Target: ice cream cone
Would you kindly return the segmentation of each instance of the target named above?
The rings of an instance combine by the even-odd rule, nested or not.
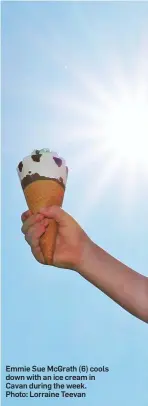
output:
[[[42,154],[39,154],[40,150],[38,153],[24,159],[18,166],[18,171],[21,182],[28,207],[34,215],[39,212],[40,208],[47,207],[54,205],[62,206],[63,198],[64,198],[65,184],[66,183],[68,170],[64,162],[53,153],[48,152],[48,155],[43,154],[43,158],[41,159]],[[45,232],[40,239],[40,245],[44,258],[46,264],[51,265],[53,262],[53,256],[56,239],[57,231],[57,224],[54,219],[50,219],[49,224]],[[32,156],[33,157],[33,164],[32,161]]]
[[[24,194],[29,208],[33,214],[39,213],[40,208],[47,207],[54,205],[61,206],[63,201],[64,195],[64,190],[62,186],[57,182],[53,180],[38,180],[28,185],[24,190]],[[46,230],[46,231],[40,239],[40,245],[46,264],[52,264],[53,255],[56,237],[57,230],[57,226],[55,220],[51,219],[49,221],[49,225]]]

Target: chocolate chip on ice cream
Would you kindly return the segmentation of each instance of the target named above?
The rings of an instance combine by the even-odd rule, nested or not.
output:
[[[37,155],[32,155],[31,157],[34,162],[40,162],[40,157],[41,159],[42,154],[35,154]]]
[[[19,171],[22,172],[23,164],[23,162],[21,161],[18,166]]]
[[[59,167],[61,167],[62,163],[62,160],[60,158],[54,157],[53,158],[55,162],[58,166]]]

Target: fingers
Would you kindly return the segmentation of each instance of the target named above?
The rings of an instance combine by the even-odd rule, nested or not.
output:
[[[25,211],[23,214],[22,212],[21,218],[22,222],[26,221],[32,214],[33,213],[29,210]]]
[[[21,230],[23,234],[26,234],[30,228],[31,227],[37,223],[42,221],[44,217],[42,214],[35,214],[37,215],[32,215],[27,218],[24,222],[22,227]]]
[[[63,223],[65,219],[66,218],[64,217],[69,215],[62,209],[58,206],[51,206],[51,207],[39,209],[41,210],[39,212],[41,213],[46,217],[50,218],[54,218],[55,219],[57,223]]]
[[[47,219],[42,220],[39,224],[35,224],[29,228],[27,232],[25,234],[25,239],[31,247],[33,249],[37,249],[35,248],[39,247],[39,240],[40,238],[44,233],[49,223],[49,221],[48,219]]]
[[[39,246],[35,248],[31,248],[32,253],[37,261],[41,263],[41,264],[45,264],[44,256],[43,255]]]
[[[21,231],[22,229],[23,234],[25,234],[25,238],[26,242],[30,245],[31,249],[32,252],[37,261],[43,264],[45,263],[44,257],[41,250],[39,242],[41,236],[45,233],[46,229],[49,224],[49,219],[44,216],[43,214],[39,214],[33,215],[31,211],[29,210],[25,212],[24,212],[21,217],[23,223],[22,227]]]

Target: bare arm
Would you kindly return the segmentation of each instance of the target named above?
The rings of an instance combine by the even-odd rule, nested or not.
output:
[[[114,258],[106,252],[91,241],[89,240],[87,244],[85,244],[82,257],[77,270],[81,276],[82,276],[98,288],[113,300],[129,312],[140,319],[148,323],[148,278],[134,271],[119,261]]]
[[[31,247],[32,252],[34,256],[40,263],[44,264],[44,258],[39,245],[40,238],[48,225],[48,218],[54,218],[58,225],[58,232],[53,259],[53,265],[57,267],[64,268],[73,269],[113,300],[133,315],[147,323],[148,323],[148,278],[134,271],[110,255],[90,240],[90,239],[84,231],[73,218],[61,209],[58,207],[54,206],[51,208],[42,209],[41,214],[36,216],[31,214],[29,211],[23,213],[22,218],[23,223],[22,230],[26,240]]]

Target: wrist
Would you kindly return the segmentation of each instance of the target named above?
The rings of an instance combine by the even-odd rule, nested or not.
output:
[[[96,248],[96,244],[86,235],[83,242],[81,242],[81,247],[79,260],[77,262],[75,271],[76,270],[80,275],[84,275],[88,268],[89,270],[91,269],[91,265],[94,259],[95,255]]]

